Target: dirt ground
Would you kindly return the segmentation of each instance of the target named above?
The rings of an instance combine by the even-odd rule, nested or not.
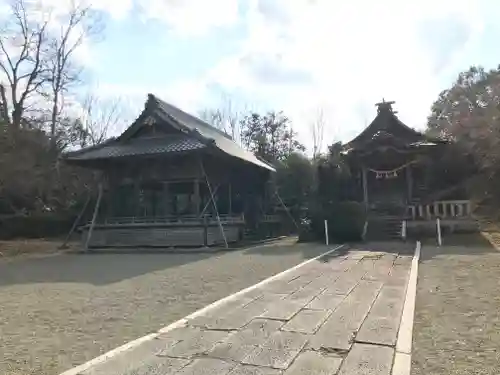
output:
[[[440,248],[431,243],[423,245],[419,267],[413,343],[412,375],[497,375],[500,371],[500,287],[500,252],[487,241],[479,235],[457,236],[444,238],[444,245]]]
[[[200,308],[328,250],[324,245],[296,244],[292,241],[282,241],[253,248],[213,254],[61,254],[43,257],[20,258],[0,261],[0,374],[13,375],[53,375],[86,361],[124,343],[154,331]]]
[[[63,249],[59,249],[64,240],[25,239],[18,240],[0,241],[0,260],[3,258],[9,258],[23,256],[36,256],[48,254],[53,254],[69,252],[73,252],[79,249],[80,243],[78,242],[71,242]]]

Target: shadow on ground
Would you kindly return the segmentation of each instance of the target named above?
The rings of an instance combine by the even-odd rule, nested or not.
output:
[[[104,285],[150,273],[177,267],[191,263],[200,262],[210,258],[224,257],[228,254],[238,254],[251,256],[276,257],[297,253],[301,259],[306,260],[312,258],[338,246],[334,244],[328,246],[320,243],[298,243],[294,237],[248,248],[210,253],[141,253],[135,252],[113,253],[65,254],[34,258],[28,258],[5,262],[0,262],[0,286],[19,284],[42,283],[86,283],[94,285]],[[380,251],[405,255],[413,255],[415,247],[415,241],[402,242],[398,241],[386,242],[355,243],[349,244],[333,253],[328,258],[344,256],[351,251]],[[463,254],[496,251],[485,238],[479,235],[450,236],[445,239],[447,253]],[[425,252],[424,258],[438,256],[439,252]],[[423,241],[423,245],[432,244],[433,239]]]
[[[313,244],[297,243],[296,238],[289,238],[253,247],[210,253],[183,253],[135,252],[112,253],[114,252],[79,254],[63,254],[44,257],[28,258],[5,262],[0,262],[0,286],[19,284],[42,283],[87,283],[95,285],[104,285],[150,273],[177,267],[192,263],[236,253],[246,255],[279,256],[294,253],[300,253],[300,258],[307,260],[320,254],[335,246],[327,247],[323,244]]]

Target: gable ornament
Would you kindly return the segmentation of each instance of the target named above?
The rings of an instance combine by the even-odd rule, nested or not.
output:
[[[144,124],[147,126],[151,126],[154,125],[156,121],[155,122],[155,118],[153,116],[149,116],[144,120]]]

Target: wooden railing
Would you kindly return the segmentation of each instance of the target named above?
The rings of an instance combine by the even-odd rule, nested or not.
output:
[[[419,204],[408,206],[408,215],[413,220],[430,220],[438,218],[445,219],[457,219],[471,217],[471,204],[469,200],[456,200],[452,201],[438,201],[428,204]]]
[[[102,222],[102,224],[107,225],[132,224],[201,224],[205,223],[210,224],[218,223],[218,219],[217,216],[204,216],[200,217],[195,215],[187,215],[183,216],[173,216],[151,217],[117,217],[105,218]],[[220,215],[219,217],[222,224],[242,224],[246,222],[243,214],[241,215]]]
[[[261,222],[270,223],[277,223],[281,221],[281,216],[279,215],[263,215],[261,221]]]

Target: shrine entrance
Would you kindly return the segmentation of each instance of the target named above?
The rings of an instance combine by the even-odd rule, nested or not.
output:
[[[377,206],[395,206],[402,207],[406,205],[408,197],[407,180],[405,175],[401,173],[383,173],[371,170],[368,170],[367,180],[368,190],[368,200],[370,208],[374,208]]]
[[[366,128],[354,139],[346,145],[343,154],[353,172],[359,177],[361,182],[358,186],[362,187],[362,194],[359,199],[364,203],[367,210],[381,217],[394,216],[402,217],[413,202],[425,196],[427,180],[422,178],[426,174],[421,173],[432,159],[432,155],[439,149],[440,141],[428,138],[423,134],[412,129],[401,122],[392,107],[393,102],[382,102],[377,104],[377,115],[370,125]]]

